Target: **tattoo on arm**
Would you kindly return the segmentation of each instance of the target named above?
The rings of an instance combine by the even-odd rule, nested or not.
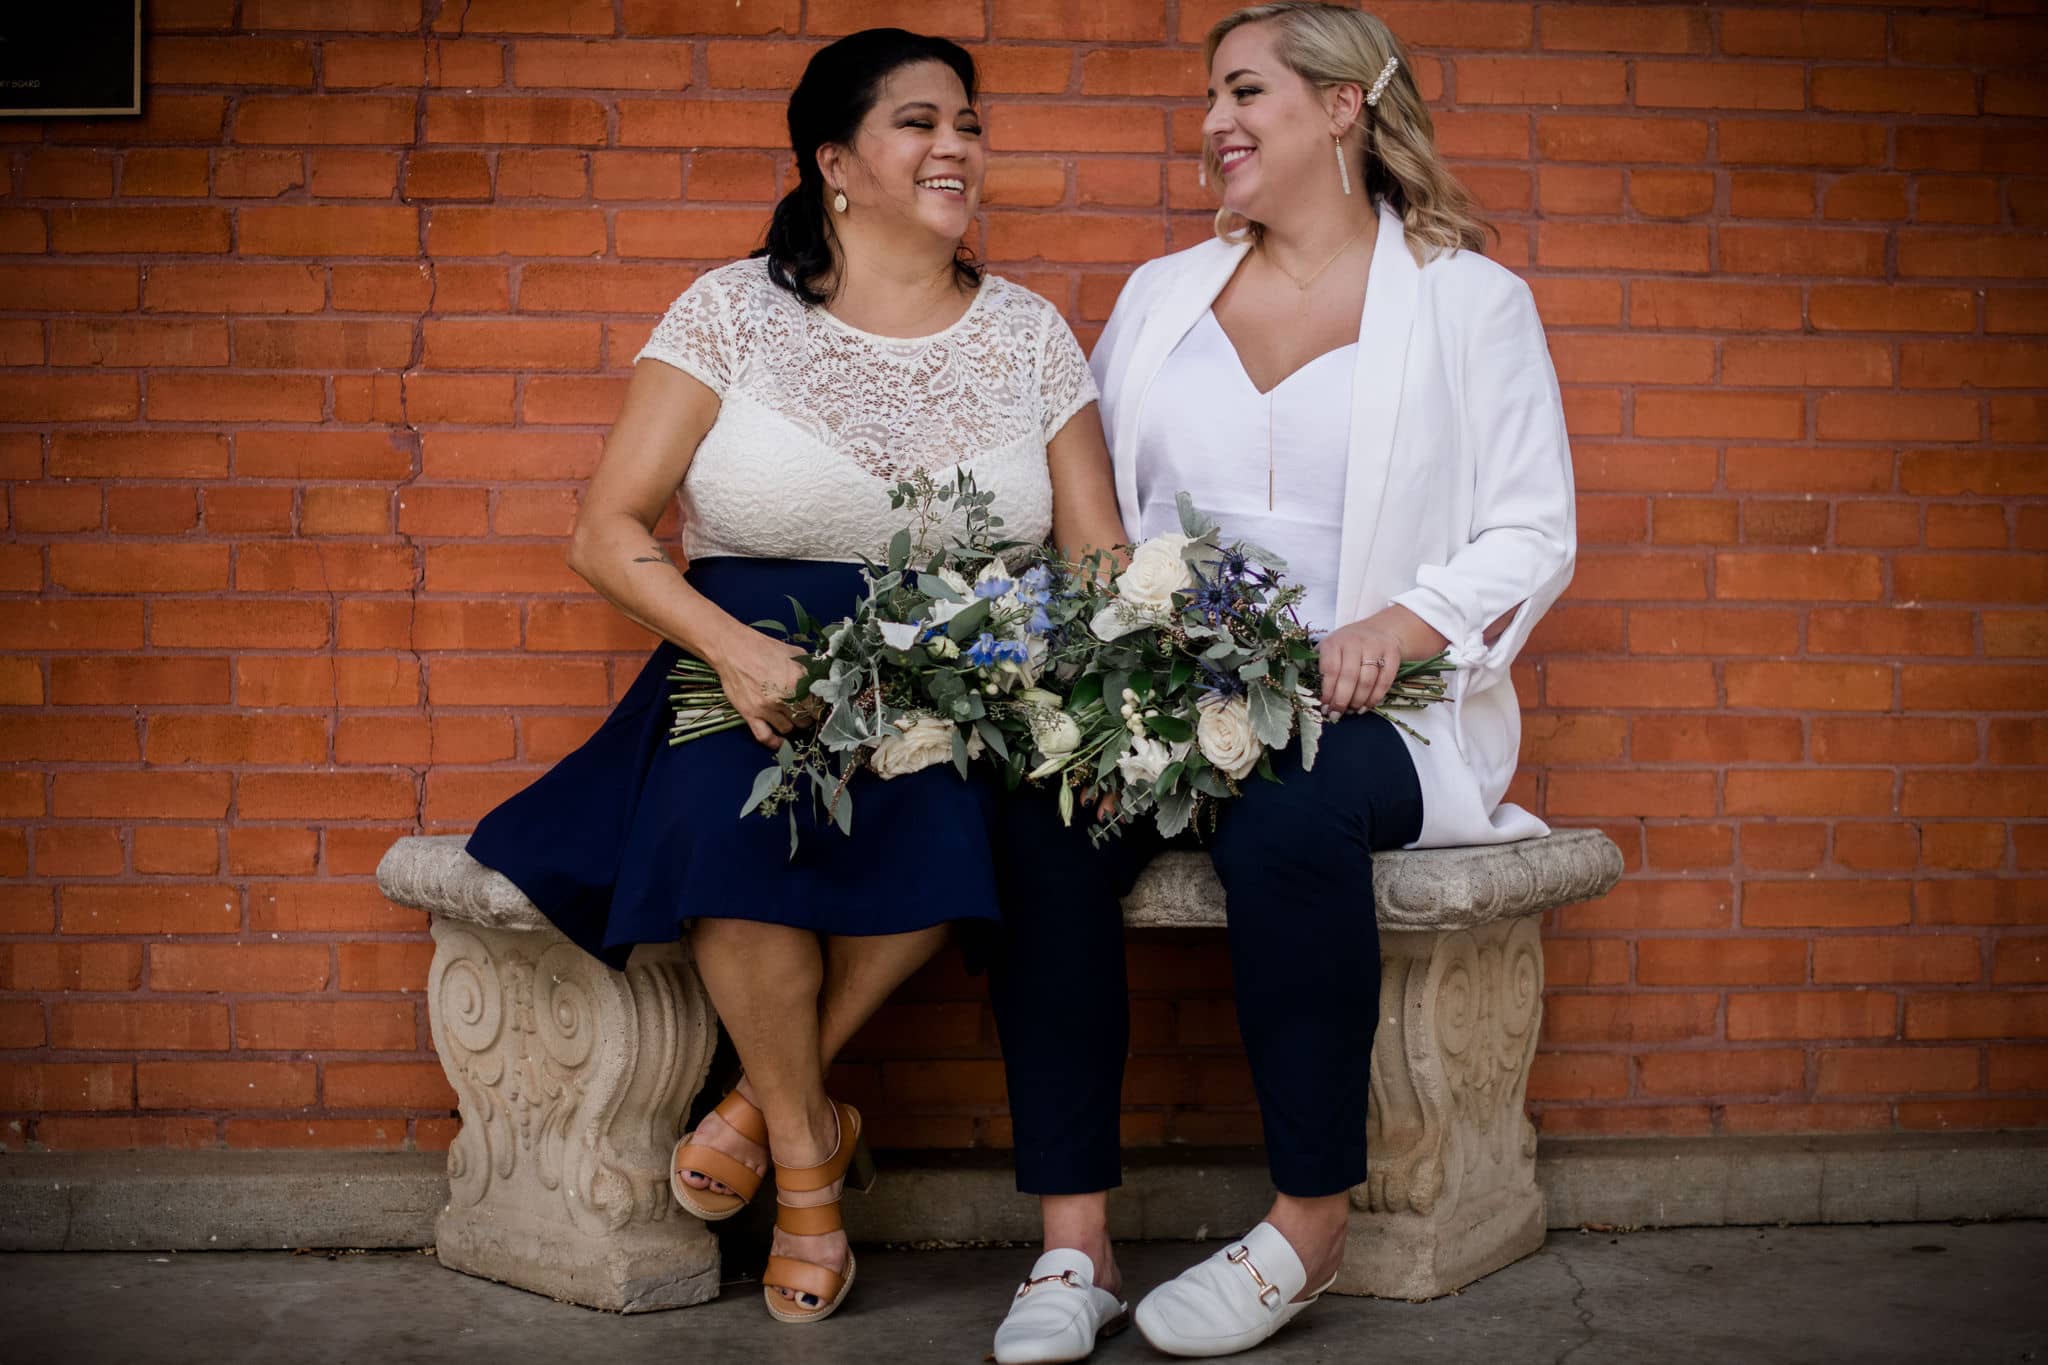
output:
[[[681,572],[658,543],[650,542],[647,552],[634,557],[632,563],[659,563]]]

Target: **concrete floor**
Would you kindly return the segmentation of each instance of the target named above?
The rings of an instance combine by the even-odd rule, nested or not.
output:
[[[767,1320],[752,1282],[734,1281],[714,1304],[626,1318],[593,1312],[443,1270],[428,1253],[18,1253],[0,1256],[0,1361],[12,1365],[449,1365],[481,1361],[627,1365],[639,1362],[797,1362],[806,1365],[980,1361],[1030,1250],[868,1251],[850,1304],[828,1324],[788,1329]],[[1545,1250],[1452,1296],[1424,1304],[1328,1297],[1250,1358],[1271,1365],[1306,1362],[1684,1364],[1707,1363],[2048,1362],[2048,1222],[1552,1233]],[[1215,1247],[1140,1245],[1125,1252],[1131,1284],[1149,1287]],[[1115,1365],[1165,1360],[1133,1332],[1104,1343],[1094,1359]]]

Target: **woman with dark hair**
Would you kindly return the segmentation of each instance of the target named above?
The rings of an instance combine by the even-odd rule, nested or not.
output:
[[[884,782],[865,772],[852,779],[849,836],[803,807],[794,854],[783,821],[739,816],[755,777],[794,725],[786,701],[800,675],[794,647],[751,623],[793,623],[792,599],[826,621],[848,612],[864,591],[859,565],[904,524],[888,493],[911,476],[971,471],[1012,537],[1052,540],[1070,555],[1123,540],[1086,362],[1069,329],[1047,301],[976,266],[961,249],[981,196],[986,162],[970,55],[946,40],[877,28],[832,43],[812,58],[787,108],[798,183],[776,208],[762,252],[703,274],[670,308],[639,355],[626,400],[580,506],[569,563],[617,608],[664,640],[593,739],[480,822],[468,851],[509,877],[570,939],[617,967],[637,943],[674,941],[686,926],[698,970],[744,1067],[744,1079],[677,1149],[670,1186],[683,1206],[708,1221],[733,1215],[753,1197],[772,1158],[778,1192],[777,1231],[764,1282],[768,1311],[782,1322],[819,1321],[842,1303],[855,1269],[839,1220],[839,1189],[860,1148],[860,1114],[826,1096],[824,1076],[836,1053],[900,982],[935,953],[953,921],[996,921],[988,784],[937,766]],[[711,664],[747,727],[669,747],[665,676],[685,651]],[[679,570],[652,534],[670,498],[680,495],[685,565]]]

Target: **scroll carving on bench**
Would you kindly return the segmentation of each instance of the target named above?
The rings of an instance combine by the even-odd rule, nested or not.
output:
[[[449,1153],[450,1197],[437,1222],[437,1255],[449,1267],[594,1307],[633,1312],[701,1302],[717,1294],[719,1251],[709,1229],[674,1205],[666,1187],[669,1151],[704,1080],[717,1035],[715,1018],[684,943],[640,946],[624,971],[612,971],[568,942],[501,876],[470,860],[459,836],[401,838],[379,866],[379,885],[394,902],[430,911],[436,948],[427,987],[434,1044],[458,1097],[462,1128]],[[1535,1178],[1535,1135],[1523,1108],[1541,1021],[1542,962],[1537,923],[1543,910],[1605,893],[1621,875],[1620,851],[1599,831],[1567,830],[1515,845],[1386,853],[1375,858],[1374,908],[1382,930],[1382,975],[1368,1129],[1368,1181],[1352,1192],[1351,1230],[1338,1292],[1421,1299],[1450,1292],[1539,1248],[1546,1220]],[[1202,854],[1159,857],[1124,904],[1132,929],[1222,926],[1222,891]]]

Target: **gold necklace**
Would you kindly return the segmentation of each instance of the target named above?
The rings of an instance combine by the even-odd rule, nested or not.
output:
[[[1299,292],[1305,293],[1314,283],[1338,258],[1346,249],[1363,235],[1365,229],[1361,228],[1340,245],[1334,253],[1305,280],[1295,275],[1279,262],[1269,249],[1265,246],[1262,238],[1260,245],[1261,252],[1269,262],[1295,284]]]

